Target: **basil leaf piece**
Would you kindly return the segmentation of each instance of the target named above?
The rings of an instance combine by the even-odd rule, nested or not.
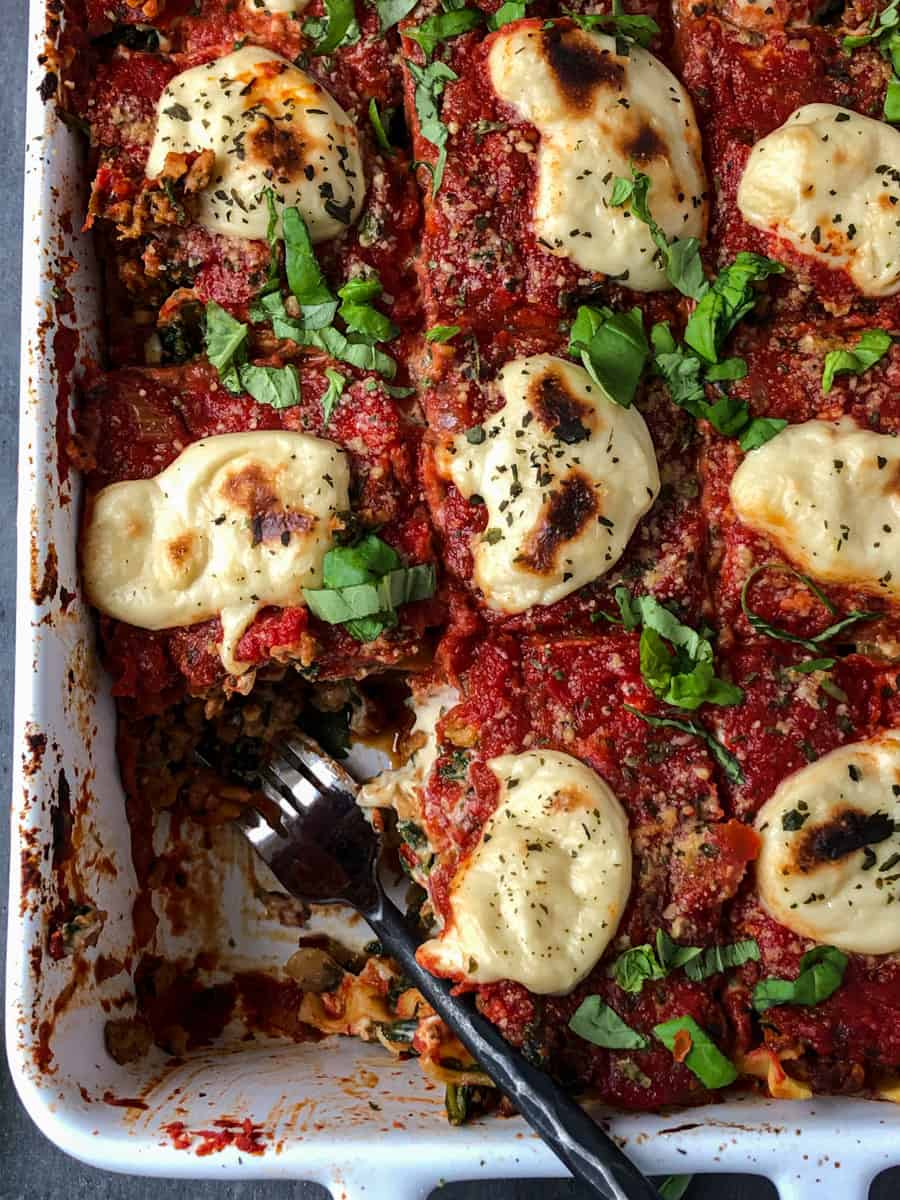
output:
[[[444,343],[449,341],[461,332],[461,327],[456,325],[439,325],[431,328],[425,334],[425,341],[429,343]]]
[[[790,574],[800,581],[825,607],[832,616],[836,615],[838,610],[812,579],[786,564],[776,563],[764,563],[753,569],[746,578],[741,590],[741,607],[748,624],[756,631],[774,639],[797,644],[814,653],[819,649],[821,645],[845,630],[860,622],[876,619],[881,613],[854,609],[845,617],[831,624],[825,629],[809,638],[803,638],[772,625],[751,608],[748,599],[748,594],[754,580],[764,571],[771,570]]]
[[[399,556],[392,547],[374,534],[368,534],[352,545],[334,547],[327,552],[323,561],[323,582],[326,588],[334,589],[367,583],[399,567],[401,563]]]
[[[668,237],[652,216],[648,203],[648,195],[651,183],[650,177],[632,167],[632,178],[618,177],[614,179],[609,202],[611,207],[620,207],[629,201],[633,214],[648,226],[653,240],[663,260],[667,276],[674,287],[691,298],[698,299],[708,290],[699,253],[699,243],[696,238],[676,239],[671,242]]]
[[[438,104],[447,83],[459,78],[453,70],[440,61],[434,62],[423,68],[409,60],[404,60],[415,82],[414,102],[422,137],[437,148],[438,156],[435,164],[426,164],[432,173],[432,195],[436,194],[440,188],[446,163],[446,145],[450,132],[441,120]]]
[[[623,407],[630,407],[633,400],[650,351],[644,331],[641,310],[636,307],[628,312],[615,313],[612,309],[580,306],[570,332],[568,352],[572,357],[579,357],[588,373],[609,398]]]
[[[786,427],[788,423],[785,419],[775,418],[753,418],[739,437],[739,445],[744,452],[749,452],[768,442]]]
[[[381,295],[383,288],[377,277],[368,276],[351,279],[337,291],[341,301],[338,314],[345,322],[349,331],[358,334],[371,343],[389,341],[396,337],[399,331],[387,316],[372,306],[371,300]]]
[[[818,946],[803,955],[800,964],[800,971],[796,980],[769,978],[760,981],[755,987],[752,998],[753,1007],[758,1012],[766,1012],[769,1008],[785,1004],[804,1006],[813,1006],[827,999],[841,986],[848,961],[847,956],[833,946]]]
[[[645,982],[664,978],[667,973],[649,944],[643,944],[629,949],[621,954],[613,963],[613,975],[618,986],[628,993],[639,994],[642,990]]]
[[[311,33],[316,38],[311,53],[317,56],[331,54],[342,43],[355,20],[355,10],[353,0],[324,0],[327,21],[324,30],[320,33],[318,23],[311,31],[307,29],[311,22],[304,23],[304,32]]]
[[[685,1030],[691,1037],[691,1047],[683,1061],[685,1066],[708,1088],[715,1089],[727,1086],[738,1078],[738,1073],[731,1061],[722,1053],[708,1035],[691,1016],[684,1015],[654,1026],[654,1034],[670,1052],[674,1051],[676,1034]]]
[[[427,62],[432,56],[437,46],[443,41],[458,36],[475,28],[483,22],[484,16],[479,10],[462,8],[456,10],[435,13],[417,26],[403,29],[403,35],[418,44],[423,51]]]
[[[891,77],[888,83],[883,108],[884,119],[891,123],[900,123],[900,79],[895,72]]]
[[[265,195],[268,211],[268,217],[266,237],[270,250],[270,259],[266,282],[260,294],[262,296],[279,290],[278,219],[278,213],[275,194],[272,188],[266,188]]]
[[[594,995],[586,998],[573,1015],[568,1026],[577,1036],[596,1045],[609,1049],[645,1049],[649,1044],[649,1039],[627,1025],[617,1013],[598,996]]]
[[[376,9],[379,16],[380,30],[384,33],[408,15],[415,7],[418,0],[376,0]]]
[[[305,221],[296,206],[284,208],[282,215],[282,224],[285,247],[285,267],[289,287],[301,307],[333,304],[336,312],[337,304],[321,272]]]
[[[872,329],[863,332],[855,346],[851,349],[832,350],[826,354],[822,379],[822,390],[825,395],[830,394],[836,374],[845,373],[861,374],[882,359],[890,348],[893,340],[890,334],[881,329]]]
[[[257,401],[278,410],[286,409],[298,405],[300,398],[300,389],[299,378],[296,368],[289,364],[283,367],[261,366],[250,364],[244,364],[237,368],[241,387]]]
[[[300,321],[276,316],[273,320],[273,330],[276,337],[290,339],[299,344],[320,349],[335,359],[346,362],[362,370],[373,370],[391,380],[396,373],[397,365],[395,360],[366,341],[349,338],[334,327],[329,327],[316,330],[306,328]]]
[[[752,285],[773,275],[783,273],[783,265],[758,254],[742,251],[736,257],[733,263],[721,272],[701,297],[685,328],[684,340],[703,360],[716,364],[723,343],[738,322],[753,309],[756,302],[756,293]]]
[[[208,301],[205,311],[205,349],[208,360],[216,369],[224,382],[227,375],[231,372],[233,384],[237,382],[236,372],[232,369],[246,357],[246,345],[248,334],[248,326],[238,321],[214,301]]]
[[[401,605],[433,595],[435,587],[435,572],[432,564],[420,564],[412,567],[401,567],[391,571],[374,581],[335,588],[303,589],[305,602],[313,614],[328,624],[340,624],[361,618],[390,613]]]
[[[685,624],[651,595],[632,599],[625,588],[617,588],[614,594],[627,630],[643,625],[640,643],[640,669],[645,683],[657,697],[676,707],[692,710],[703,704],[733,705],[742,702],[744,692],[735,685],[714,675],[714,648],[709,640]],[[671,643],[674,653],[669,650],[666,642]]]
[[[741,965],[749,961],[759,961],[760,957],[759,947],[755,939],[747,939],[723,946],[712,946],[687,962],[684,966],[685,975],[694,982],[699,982],[713,975]]]
[[[667,973],[678,968],[683,967],[703,953],[702,947],[686,946],[677,943],[662,929],[658,929],[656,936],[656,950],[659,961]]]
[[[673,728],[697,736],[706,743],[712,755],[722,768],[727,778],[734,783],[743,784],[745,780],[740,764],[733,754],[699,722],[678,720],[650,715],[624,702],[624,708],[652,727],[659,728]]]
[[[842,39],[842,47],[849,52],[874,42],[882,56],[892,64],[893,72],[888,84],[883,110],[884,118],[893,123],[900,121],[900,42],[900,35],[897,28],[900,23],[900,12],[898,12],[898,0],[893,0],[879,13],[872,15],[869,25],[869,32],[865,34],[847,36]]]
[[[347,380],[345,376],[331,368],[325,368],[325,374],[328,381],[328,386],[321,399],[324,426],[327,427],[329,420],[343,393]]]
[[[379,110],[377,102],[374,97],[369,100],[368,113],[369,119],[373,129],[378,146],[389,156],[393,156],[395,152],[390,142],[385,125],[389,126],[394,110],[390,108],[386,109],[383,117]]]
[[[693,1179],[693,1175],[682,1174],[668,1176],[663,1180],[658,1189],[661,1200],[683,1200]]]
[[[630,14],[623,12],[620,0],[614,0],[612,13],[599,14],[580,14],[564,9],[565,13],[581,28],[589,31],[596,28],[610,28],[614,34],[628,39],[645,48],[649,45],[653,38],[661,32],[657,23],[650,17],[640,14]]]
[[[505,25],[514,21],[522,19],[526,16],[528,0],[506,0],[496,12],[488,15],[487,21],[488,29],[492,31],[496,31]]]

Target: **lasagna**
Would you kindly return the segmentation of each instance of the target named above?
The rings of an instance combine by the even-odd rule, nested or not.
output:
[[[62,71],[65,112],[89,137],[91,180],[84,221],[96,242],[105,282],[106,356],[85,374],[68,453],[85,477],[80,562],[115,700],[139,894],[138,1016],[109,1022],[108,1049],[124,1061],[156,1042],[175,1054],[218,1034],[238,1000],[266,1031],[298,1039],[336,1033],[376,1040],[446,1086],[450,1121],[500,1105],[490,1081],[376,944],[359,954],[302,934],[281,979],[244,976],[205,994],[190,967],[161,961],[153,944],[162,856],[152,833],[163,810],[202,827],[232,819],[256,799],[256,771],[278,736],[298,725],[339,755],[354,737],[392,737],[395,765],[362,788],[360,799],[405,875],[422,964],[463,991],[523,1054],[573,1090],[630,1110],[709,1102],[725,1089],[751,1086],[783,1099],[846,1091],[896,1097],[900,1067],[900,314],[900,83],[892,63],[895,13],[869,3],[821,10],[804,3],[506,0],[86,0],[69,8]]]

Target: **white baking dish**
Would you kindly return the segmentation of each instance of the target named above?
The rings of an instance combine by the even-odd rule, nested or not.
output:
[[[107,1013],[128,1014],[126,974],[97,983],[92,968],[99,954],[123,958],[132,950],[134,881],[114,752],[114,714],[103,676],[94,665],[90,622],[79,600],[74,549],[78,480],[60,481],[57,468],[57,396],[69,381],[56,375],[54,340],[61,326],[79,329],[78,364],[96,349],[99,308],[89,242],[76,231],[84,208],[79,142],[38,99],[44,31],[43,0],[32,0],[23,299],[15,757],[7,1010],[8,1053],[17,1088],[35,1123],[62,1149],[96,1166],[130,1173],[195,1178],[280,1178],[317,1180],[348,1200],[415,1200],[444,1180],[562,1175],[561,1165],[520,1121],[496,1119],[454,1130],[445,1123],[441,1094],[424,1080],[414,1064],[394,1064],[382,1050],[341,1038],[308,1045],[232,1039],[173,1065],[157,1051],[135,1066],[118,1066],[105,1052],[102,1036]],[[610,1125],[645,1171],[657,1173],[724,1170],[764,1174],[775,1181],[783,1200],[864,1197],[872,1176],[900,1161],[900,1107],[837,1099],[795,1105],[749,1099],[667,1116],[613,1117]],[[252,867],[244,848],[224,830],[208,859],[199,858],[190,869],[198,891],[223,898],[197,936],[229,966],[278,966],[291,950],[291,932],[265,922],[250,885]],[[55,899],[50,812],[59,803],[59,771],[68,781],[75,824],[74,855],[63,871],[76,871],[105,919],[98,943],[78,956],[55,963],[46,954],[47,919]],[[189,1131],[210,1128],[217,1118],[250,1119],[259,1126],[266,1153],[252,1156],[232,1147],[207,1156],[175,1147],[164,1127],[178,1121]],[[176,958],[199,948],[161,923],[160,951]],[[62,274],[74,300],[74,312],[60,320],[54,312]],[[144,1107],[122,1107],[109,1100],[138,1099]],[[346,935],[363,940],[366,932],[357,924]],[[56,559],[59,587],[48,588]],[[41,1038],[45,1021],[54,1025],[50,1038]]]

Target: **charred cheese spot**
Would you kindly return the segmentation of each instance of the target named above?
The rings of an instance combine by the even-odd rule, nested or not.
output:
[[[848,417],[834,423],[816,420],[788,427],[763,446],[748,454],[733,477],[730,490],[732,504],[741,521],[769,538],[793,561],[815,578],[828,582],[850,584],[873,593],[896,597],[900,592],[900,498],[896,484],[900,461],[900,439],[860,428]]]
[[[593,486],[584,476],[576,473],[563,481],[558,489],[552,493],[540,516],[538,525],[529,537],[519,561],[539,575],[559,574],[559,558],[567,542],[574,542],[596,518],[598,503]]]
[[[248,665],[235,659],[235,648],[245,630],[261,607],[297,605],[303,587],[321,586],[322,560],[331,543],[338,513],[349,508],[349,469],[345,455],[333,442],[282,430],[219,435],[189,446],[157,477],[114,484],[101,490],[93,500],[82,546],[84,585],[93,604],[103,613],[138,627],[153,630],[192,625],[220,615],[223,624],[222,661],[230,674],[242,674]]]
[[[809,104],[795,111],[786,122],[755,145],[738,188],[738,206],[746,222],[786,240],[796,251],[834,270],[845,270],[862,294],[877,297],[890,296],[900,291],[900,228],[895,207],[900,201],[900,131],[885,123],[830,104]],[[814,186],[825,180],[828,186]]]
[[[615,176],[629,176],[634,162],[651,178],[650,199],[655,219],[670,237],[705,236],[707,204],[700,135],[689,95],[668,69],[647,51],[632,45],[627,55],[617,54],[615,38],[555,24],[546,30],[538,20],[512,23],[489,38],[488,71],[495,92],[540,134],[533,215],[534,229],[545,251],[571,260],[583,269],[619,278],[638,291],[662,290],[670,286],[648,228],[625,208],[608,205]]]
[[[268,221],[267,190],[272,189],[280,205],[297,205],[315,243],[339,235],[358,216],[366,190],[356,131],[349,116],[317,82],[286,60],[260,47],[246,46],[222,58],[184,71],[169,83],[158,103],[155,134],[146,169],[149,179],[163,176],[168,155],[210,152],[216,157],[209,177],[195,198],[197,222],[215,232],[244,238],[265,239]]]
[[[532,751],[493,758],[486,764],[499,782],[499,801],[471,854],[459,864],[449,888],[450,917],[439,936],[425,943],[416,954],[421,964],[436,974],[479,984],[510,978],[538,994],[566,994],[588,974],[615,935],[631,888],[632,854],[627,818],[615,794],[591,768],[566,754],[550,751]]]
[[[488,510],[487,528],[473,543],[474,579],[490,608],[507,613],[520,613],[535,605],[553,603],[610,570],[621,556],[640,518],[649,510],[659,490],[659,475],[651,438],[639,411],[618,406],[604,395],[581,367],[548,355],[514,360],[504,367],[495,385],[504,405],[484,423],[484,439],[476,445],[459,435],[436,450],[438,471],[467,498],[479,496]]]
[[[873,954],[900,952],[900,923],[897,919],[897,903],[900,899],[900,731],[893,731],[840,748],[788,777],[758,813],[756,827],[762,840],[757,866],[757,885],[764,906],[777,920],[800,935],[850,951]]]
[[[561,441],[572,444],[588,439],[591,431],[585,424],[591,413],[591,407],[578,395],[574,394],[567,388],[565,379],[558,373],[552,370],[536,378],[531,389],[531,400],[535,413],[545,428]]]
[[[580,112],[593,106],[596,89],[611,88],[617,92],[621,90],[625,76],[624,68],[610,52],[581,37],[581,30],[568,29],[555,25],[542,33],[544,52],[556,85],[566,105]]]

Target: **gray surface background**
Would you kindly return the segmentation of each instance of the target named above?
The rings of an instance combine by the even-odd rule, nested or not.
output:
[[[12,515],[15,505],[21,215],[27,5],[24,0],[0,0],[0,64],[5,82],[0,117],[0,176],[4,199],[0,214],[0,513],[9,514],[0,526],[0,796],[10,795],[11,725],[14,625],[15,554]],[[194,1183],[115,1176],[82,1166],[59,1152],[34,1128],[18,1101],[3,1057],[0,1061],[0,1200],[79,1200],[87,1196],[112,1200],[167,1200],[186,1197],[201,1200],[326,1200],[325,1190],[309,1184],[261,1183]],[[449,1185],[439,1190],[440,1200],[587,1200],[586,1190],[568,1182],[533,1181]],[[690,1200],[772,1200],[776,1191],[767,1181],[747,1176],[697,1176],[688,1194]],[[900,1167],[881,1176],[872,1189],[871,1200],[897,1200],[900,1195]],[[4,801],[0,824],[0,864],[7,862],[8,806]],[[6,937],[6,887],[0,880],[0,960]],[[841,1200],[825,1195],[822,1200]]]

